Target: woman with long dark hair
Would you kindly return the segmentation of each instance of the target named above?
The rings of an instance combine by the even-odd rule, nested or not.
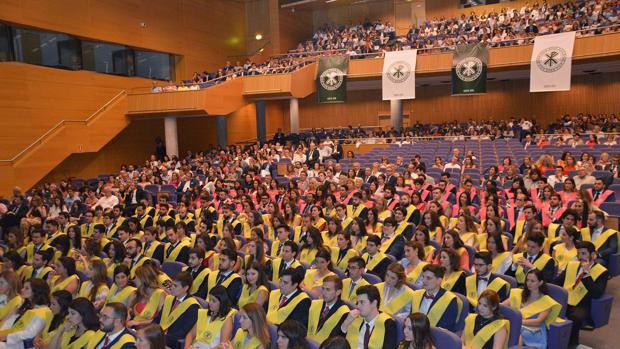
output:
[[[109,291],[109,287],[107,283],[107,275],[106,266],[104,262],[98,259],[92,261],[86,270],[86,276],[89,278],[81,284],[78,296],[86,298],[91,301],[97,310],[101,310],[106,300],[107,295]]]
[[[406,318],[405,318],[403,330],[404,338],[400,344],[398,349],[435,349],[436,347],[431,335],[430,323],[427,316],[422,313],[417,312],[411,314]]]
[[[75,299],[69,304],[68,309],[67,319],[60,330],[53,336],[48,347],[52,349],[62,348],[63,349],[76,349],[85,348],[96,332],[100,327],[97,311],[91,302],[85,298],[81,297]]]
[[[226,288],[220,285],[215,287],[210,291],[209,296],[208,309],[199,309],[197,322],[187,336],[186,341],[191,344],[191,349],[209,349],[214,348],[222,343],[229,342],[233,333],[233,318],[237,311],[232,306],[232,302],[229,297]]]
[[[526,275],[526,281],[523,289],[517,288],[511,289],[509,299],[505,300],[504,303],[521,312],[523,318],[521,331],[520,344],[530,347],[541,349],[547,348],[547,332],[551,323],[558,317],[561,309],[561,305],[548,295],[547,285],[540,270],[536,269],[532,269]]]
[[[309,349],[310,347],[306,339],[306,330],[303,325],[298,322],[294,320],[286,320],[279,325],[277,333],[277,349]]]
[[[478,299],[477,314],[469,314],[465,321],[465,328],[462,336],[464,347],[476,349],[501,349],[506,347],[510,325],[509,321],[505,319],[499,314],[500,302],[498,294],[493,290],[487,289],[481,293]],[[482,330],[486,333],[481,334]]]
[[[72,295],[77,293],[79,285],[79,278],[76,274],[76,269],[75,260],[69,257],[65,257],[63,256],[58,259],[54,266],[55,271],[55,275],[51,278],[50,282],[51,292],[62,290],[66,290]]]
[[[269,292],[268,279],[265,270],[264,265],[253,260],[247,268],[245,272],[245,280],[238,303],[239,308],[248,303],[256,303],[262,306],[268,299]]]
[[[68,313],[68,308],[72,300],[72,295],[67,291],[63,290],[59,290],[52,293],[52,297],[50,299],[50,309],[52,310],[53,316],[49,327],[47,332],[43,333],[42,337],[46,343],[47,342],[54,337],[57,332],[63,327],[67,317]]]

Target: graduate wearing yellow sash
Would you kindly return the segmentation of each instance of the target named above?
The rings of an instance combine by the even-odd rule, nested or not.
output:
[[[379,310],[395,317],[405,318],[411,311],[411,302],[414,291],[405,284],[406,278],[404,267],[400,264],[394,261],[388,268],[384,282],[375,285],[379,292],[381,299],[381,304]]]
[[[269,296],[268,279],[264,267],[259,262],[253,261],[247,268],[245,274],[246,283],[244,283],[238,303],[239,308],[248,303],[255,303],[262,306],[267,302]]]
[[[289,268],[280,273],[280,288],[271,291],[269,295],[269,299],[267,311],[267,321],[271,324],[278,325],[288,319],[292,319],[297,321],[306,327],[308,322],[308,311],[311,301],[308,295],[299,288],[304,276],[295,269]]]
[[[367,236],[366,252],[362,255],[362,259],[365,261],[366,265],[365,267],[367,272],[370,272],[378,276],[383,279],[388,266],[392,261],[383,253],[378,250],[381,244],[381,238],[375,235]]]
[[[188,336],[193,339],[192,348],[203,349],[214,348],[221,343],[231,341],[233,333],[233,318],[238,311],[232,307],[232,303],[228,296],[226,289],[221,286],[217,286],[211,291],[210,296],[209,309],[198,309],[197,322],[193,327]]]
[[[423,267],[428,264],[425,260],[425,249],[421,242],[413,241],[407,241],[405,245],[404,252],[405,259],[400,262],[405,268],[406,278],[406,282],[413,286],[417,289],[422,288],[422,280],[421,276]]]
[[[378,289],[372,285],[366,285],[357,289],[357,309],[351,310],[341,326],[341,331],[346,334],[346,338],[351,348],[387,349],[397,347],[397,331],[395,321],[387,314],[379,311],[381,301]],[[365,341],[366,333],[371,331],[366,344]]]
[[[129,306],[132,302],[135,297],[136,289],[135,287],[129,285],[129,268],[125,265],[120,265],[115,267],[114,272],[114,282],[110,288],[106,298],[106,303],[112,303],[116,302],[124,304],[125,306]]]
[[[463,334],[463,345],[467,348],[478,349],[495,348],[500,347],[506,349],[508,348],[508,343],[510,327],[510,323],[499,314],[500,299],[496,292],[489,290],[485,290],[476,301],[478,314],[469,314],[465,321],[465,328]]]
[[[265,317],[265,313],[262,307],[254,303],[249,303],[242,307],[239,312],[239,328],[232,340],[232,347],[235,349],[268,349],[270,346],[270,336],[267,322]]]
[[[224,286],[228,291],[229,296],[234,303],[238,303],[238,297],[243,285],[241,276],[237,273],[233,272],[238,256],[235,251],[228,249],[223,249],[219,255],[218,270],[210,272],[207,277],[207,295],[213,287],[220,285]]]
[[[45,239],[44,232],[41,230],[36,229],[31,232],[31,242],[26,245],[24,251],[24,255],[22,255],[26,262],[30,264],[33,262],[34,253],[37,251],[44,251],[53,247],[45,243]]]
[[[465,282],[466,286],[466,295],[473,310],[477,306],[479,296],[486,290],[491,290],[499,295],[500,301],[504,301],[508,296],[510,291],[510,287],[509,283],[498,276],[491,273],[492,265],[492,261],[491,254],[487,251],[482,251],[475,254],[474,264],[475,274],[467,277]]]
[[[342,280],[343,286],[341,297],[342,300],[352,304],[356,304],[357,300],[356,292],[359,287],[370,284],[361,277],[365,271],[365,264],[364,260],[360,257],[353,257],[348,264],[348,269],[349,277]]]
[[[617,253],[620,249],[620,239],[619,232],[605,227],[605,214],[601,211],[594,211],[589,213],[587,222],[588,226],[581,229],[581,241],[591,241],[595,246],[598,259],[605,265],[609,265],[610,256]]]
[[[68,349],[79,349],[86,348],[89,342],[93,339],[96,332],[100,327],[96,310],[90,301],[84,298],[77,298],[72,301],[69,306],[70,311],[65,322],[59,330],[55,332],[49,343],[48,348],[53,349],[57,348]]]
[[[531,232],[526,240],[526,252],[513,255],[513,263],[511,267],[506,273],[507,275],[515,277],[519,285],[523,285],[525,282],[525,276],[527,271],[534,268],[542,271],[545,281],[549,282],[553,279],[555,270],[555,263],[552,257],[546,254],[542,250],[545,243],[545,236],[541,233],[537,233]]]
[[[412,312],[420,312],[426,314],[429,319],[431,326],[440,327],[455,332],[457,323],[461,311],[468,311],[462,309],[462,304],[459,298],[451,292],[446,290],[441,287],[441,283],[443,279],[445,270],[442,266],[428,264],[423,269],[424,285],[424,289],[414,291],[412,297]]]
[[[174,276],[172,285],[170,290],[170,294],[166,297],[161,311],[158,315],[155,320],[162,328],[166,335],[166,345],[173,348],[180,339],[185,339],[187,335],[196,323],[198,314],[199,304],[195,298],[188,294],[192,284],[192,279],[189,272],[180,272]]]
[[[86,349],[94,349],[98,347],[104,347],[108,349],[126,349],[135,348],[136,339],[132,333],[126,328],[127,308],[123,305],[119,303],[108,303],[101,311],[99,319],[101,329],[94,333],[88,342]]]
[[[339,277],[335,276],[325,277],[321,293],[322,299],[313,300],[310,306],[308,324],[307,337],[318,343],[324,342],[327,338],[338,335],[340,331],[340,327],[349,312],[349,308],[340,298],[342,291],[342,282]]]
[[[508,300],[504,301],[504,303],[521,312],[522,318],[521,339],[524,345],[539,348],[547,348],[547,335],[549,327],[559,316],[561,309],[561,305],[548,295],[543,293],[545,282],[542,278],[542,272],[536,269],[531,269],[526,276],[527,280],[526,289],[512,289]]]

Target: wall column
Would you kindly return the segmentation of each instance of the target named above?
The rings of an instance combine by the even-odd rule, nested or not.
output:
[[[179,156],[178,145],[177,118],[175,117],[164,117],[165,137],[165,143],[167,155],[171,156],[174,155]]]
[[[228,144],[227,123],[227,117],[223,115],[217,115],[216,117],[215,115],[216,121],[217,141],[219,146],[223,148],[226,148]]]
[[[290,132],[293,133],[299,133],[299,110],[298,99],[296,98],[291,98],[290,101],[290,106],[289,110],[290,116]]]
[[[403,109],[402,100],[390,100],[391,122],[393,128],[397,130],[401,130],[402,129],[403,121]]]
[[[257,140],[261,143],[266,143],[266,116],[265,101],[260,100],[255,102],[256,112],[256,120]]]

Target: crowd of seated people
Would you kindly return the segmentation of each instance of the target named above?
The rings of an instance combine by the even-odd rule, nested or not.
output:
[[[481,181],[473,180],[469,170],[488,154],[461,152],[458,141],[449,149],[450,163],[425,163],[419,156],[376,159],[366,168],[355,160],[347,161],[341,144],[326,132],[316,132],[298,144],[279,132],[273,142],[186,155],[181,159],[152,157],[141,166],[124,166],[120,172],[99,181],[65,181],[36,188],[24,194],[18,187],[11,198],[0,205],[2,268],[0,275],[0,348],[22,348],[24,344],[55,348],[132,348],[134,344],[155,348],[158,341],[172,348],[268,348],[271,343],[286,349],[292,342],[310,340],[329,348],[338,339],[350,348],[397,348],[400,338],[407,349],[421,339],[430,349],[438,337],[429,336],[429,328],[461,333],[464,345],[477,348],[500,347],[507,342],[510,323],[499,310],[503,307],[513,308],[524,319],[519,338],[525,346],[547,348],[552,325],[561,321],[562,307],[572,322],[571,344],[578,344],[580,328],[591,325],[593,301],[602,297],[618,253],[618,232],[601,207],[617,200],[609,185],[618,175],[620,149],[611,159],[595,158],[577,146],[557,160],[550,155],[518,166],[510,158],[479,172]],[[555,123],[571,132],[608,131],[616,126],[608,116],[564,116]],[[533,131],[546,132],[528,119],[501,121],[512,135],[511,143],[526,148]],[[294,167],[284,177],[278,173],[277,164],[286,160]],[[567,302],[548,290],[557,286],[567,294]],[[453,129],[449,124],[435,126],[439,131]],[[596,177],[590,175],[595,168],[603,171]],[[573,165],[578,174],[567,178]],[[350,128],[346,132],[364,132]]]
[[[327,55],[339,52],[348,54],[353,58],[365,58],[369,54],[381,54],[386,51],[413,49],[438,49],[449,52],[455,45],[477,42],[486,43],[492,47],[520,45],[530,43],[532,38],[538,35],[552,34],[578,30],[577,37],[582,37],[619,31],[618,21],[620,6],[615,0],[596,1],[592,0],[567,1],[550,7],[546,2],[526,4],[519,9],[505,8],[498,12],[478,14],[462,15],[458,18],[434,18],[417,27],[412,26],[406,35],[397,37],[395,27],[389,22],[374,21],[362,24],[339,26],[326,24],[314,33],[312,39],[301,43],[287,55],[270,57],[266,62],[259,64],[247,60],[242,64],[238,60],[234,66],[229,60],[224,67],[213,72],[195,72],[191,80],[187,80],[178,85],[168,84],[163,88],[154,86],[152,92],[165,92],[203,88],[241,76],[270,74],[291,72],[313,61],[308,56]]]

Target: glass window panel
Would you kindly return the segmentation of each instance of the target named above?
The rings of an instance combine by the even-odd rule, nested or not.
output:
[[[33,64],[54,67],[72,69],[81,69],[80,41],[68,35],[64,34],[38,31],[26,29],[14,29],[13,43],[15,51],[15,57],[17,61]]]
[[[121,45],[88,41],[82,41],[82,55],[84,63],[84,69],[104,73],[130,76],[134,75],[133,60],[133,52],[125,46]]]
[[[163,80],[171,80],[174,74],[174,65],[173,56],[169,54],[157,52],[135,50],[136,71],[136,75],[144,78]]]
[[[11,46],[10,33],[10,26],[0,23],[0,61],[9,61],[14,60]]]

